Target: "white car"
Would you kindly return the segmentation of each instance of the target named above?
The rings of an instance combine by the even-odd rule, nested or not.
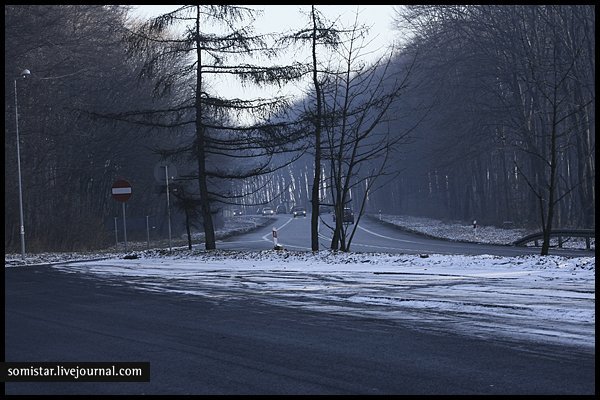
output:
[[[274,215],[274,211],[273,209],[269,207],[264,207],[262,211],[262,215]]]

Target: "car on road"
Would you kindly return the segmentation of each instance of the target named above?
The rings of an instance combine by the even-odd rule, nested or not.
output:
[[[300,207],[295,207],[292,213],[294,218],[299,217],[299,216],[306,217],[306,211],[304,208]]]
[[[281,204],[277,206],[276,210],[276,214],[286,214],[287,212],[286,206],[282,204]]]
[[[296,209],[303,209],[303,207],[295,205],[296,206],[291,207],[290,212],[290,214],[293,214]]]
[[[274,215],[274,213],[273,209],[269,207],[266,207],[262,209],[262,215],[266,216],[267,215]]]
[[[354,214],[351,208],[347,207],[345,207],[343,213],[343,223],[355,224],[354,223]],[[336,219],[336,215],[337,214],[333,213],[333,220],[335,223]]]
[[[233,211],[233,216],[239,216],[244,215],[244,212],[242,210],[236,209],[234,210]]]

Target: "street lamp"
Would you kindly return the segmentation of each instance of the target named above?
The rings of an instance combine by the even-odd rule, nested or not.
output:
[[[18,176],[19,199],[20,221],[21,252],[23,260],[25,259],[25,239],[24,222],[23,211],[22,188],[21,170],[20,159],[20,143],[18,125],[18,114],[17,91],[17,79],[24,79],[31,74],[28,69],[24,69],[19,76],[14,79],[15,105],[15,120],[16,128],[17,150]]]

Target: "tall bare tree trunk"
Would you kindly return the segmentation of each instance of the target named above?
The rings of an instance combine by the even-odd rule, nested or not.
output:
[[[197,140],[197,151],[199,190],[204,230],[205,234],[205,250],[211,250],[216,249],[216,244],[213,221],[212,219],[210,199],[208,190],[206,164],[205,139],[205,127],[202,121],[201,91],[202,81],[202,66],[201,61],[202,59],[200,39],[200,11],[197,6],[196,31],[196,47],[198,62],[196,77],[196,120],[195,120]]]
[[[320,202],[319,196],[321,165],[321,144],[322,114],[321,89],[317,73],[317,57],[316,53],[317,33],[317,24],[314,5],[312,7],[313,30],[312,47],[313,69],[313,81],[315,88],[315,92],[317,104],[316,114],[314,123],[315,125],[315,148],[314,171],[313,184],[311,198],[311,205],[312,209],[311,218],[311,245],[312,251],[319,251],[318,226]]]

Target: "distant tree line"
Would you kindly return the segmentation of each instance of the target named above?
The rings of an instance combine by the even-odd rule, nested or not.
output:
[[[388,111],[386,127],[396,138],[410,132],[397,150],[388,155],[397,175],[385,180],[385,190],[369,187],[366,173],[354,176],[350,204],[357,209],[362,206],[357,200],[367,194],[366,211],[408,214],[502,226],[506,224],[540,230],[547,234],[541,253],[547,254],[550,231],[554,228],[594,228],[595,221],[595,8],[591,5],[548,5],[540,6],[494,5],[468,6],[452,5],[432,6],[398,6],[395,19],[404,47],[394,60],[396,69],[408,65],[407,60],[417,60],[408,81],[410,89]],[[297,164],[298,169],[278,172],[279,180],[286,181],[307,173],[305,164]],[[323,168],[321,173],[323,185],[333,178],[333,171]]]
[[[130,108],[133,103],[140,108],[151,102],[148,96],[149,87],[136,78],[141,66],[126,56],[126,47],[123,40],[128,8],[121,6],[81,5],[5,5],[5,251],[20,252],[14,81],[24,68],[30,70],[32,75],[17,81],[20,145],[26,251],[93,249],[114,244],[113,219],[117,215],[121,221],[121,205],[111,198],[111,186],[118,177],[127,179],[133,185],[133,196],[127,203],[129,218],[165,215],[164,196],[157,195],[153,169],[159,158],[151,149],[161,143],[160,130],[123,124],[116,121],[93,119],[89,112],[108,112]]]
[[[595,7],[591,5],[530,5],[428,6],[397,7],[396,21],[399,28],[411,30],[410,47],[420,49],[419,90],[414,92],[414,102],[433,105],[426,121],[417,128],[414,143],[404,149],[403,164],[407,169],[389,188],[385,195],[394,201],[380,199],[374,206],[392,212],[462,220],[476,219],[482,223],[501,225],[503,221],[548,231],[553,227],[595,227]]]
[[[17,80],[26,239],[29,251],[70,250],[108,246],[115,236],[106,225],[120,214],[120,205],[110,197],[110,186],[119,176],[131,180],[134,195],[127,204],[129,217],[140,219],[149,214],[164,227],[166,215],[164,189],[154,176],[157,165],[176,163],[181,173],[173,183],[176,219],[189,228],[192,219],[200,220],[208,249],[215,248],[213,215],[229,208],[253,210],[265,204],[301,205],[312,211],[312,249],[318,251],[317,216],[332,229],[332,249],[349,250],[353,234],[349,227],[324,218],[325,211],[341,216],[347,204],[359,214],[378,211],[501,225],[506,221],[548,232],[555,227],[595,227],[595,7],[580,5],[398,6],[394,19],[398,28],[397,47],[369,66],[359,60],[368,31],[357,23],[347,28],[326,20],[315,5],[306,17],[306,29],[284,33],[278,43],[252,33],[253,10],[232,6],[186,6],[148,21],[132,21],[128,6],[72,5],[6,5],[5,12],[5,251],[19,250],[19,224],[16,159],[14,84]],[[311,83],[303,99],[221,99],[205,77],[220,74],[236,75],[245,82],[265,85],[307,78]],[[310,58],[289,66],[243,63],[239,58],[261,53],[267,60],[283,46],[310,47]],[[229,32],[211,33],[211,20],[225,22]],[[182,35],[169,28],[177,21],[187,21],[189,27]],[[240,124],[237,118],[248,110],[255,116],[253,123]],[[17,79],[23,68],[31,70],[31,77]]]

